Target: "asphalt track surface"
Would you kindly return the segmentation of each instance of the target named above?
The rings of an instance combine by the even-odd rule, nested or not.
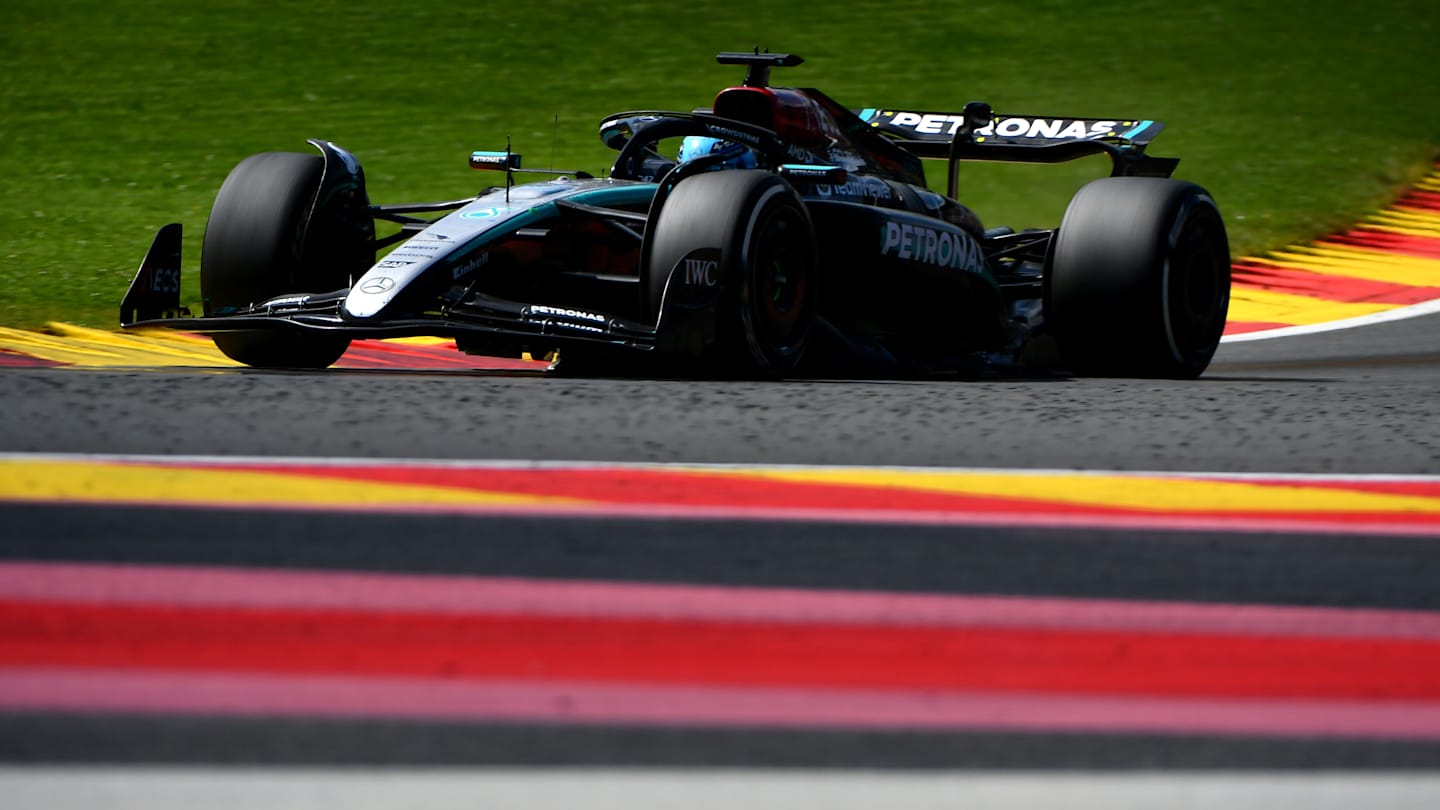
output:
[[[212,374],[169,370],[5,370],[4,413],[0,415],[0,451],[168,454],[898,465],[1225,472],[1434,473],[1440,466],[1440,436],[1434,426],[1440,377],[1440,315],[1292,338],[1224,344],[1204,378],[1197,382],[1074,379],[821,381],[769,383],[559,379],[528,372],[406,373],[358,371],[297,373],[238,370]]]
[[[1229,472],[1434,474],[1440,471],[1440,315],[1341,331],[1225,345],[1200,382],[1040,379],[817,381],[759,383],[564,379],[524,372],[452,373],[0,369],[0,452],[774,463]],[[375,515],[11,504],[0,507],[0,558],[534,577],[961,594],[1033,595],[1435,611],[1440,608],[1440,549],[1432,538],[1184,531],[906,526],[585,518]],[[419,721],[11,712],[0,716],[0,762],[42,769],[0,774],[23,797],[65,781],[26,781],[49,766],[485,766],[491,768],[659,767],[674,775],[700,771],[656,803],[691,794],[715,768],[763,769],[758,773],[924,772],[937,779],[959,772],[1160,774],[1341,770],[1410,776],[1380,782],[1399,794],[1369,794],[1349,781],[1349,800],[1407,803],[1437,790],[1427,775],[1440,766],[1440,743],[1428,741],[1016,732],[836,731],[455,723]],[[896,783],[874,795],[922,806],[933,796]],[[1241,793],[1257,804],[1301,797],[1318,783],[1300,779],[1289,794]],[[1125,793],[1153,806],[1177,793]],[[1048,802],[1070,789],[1060,785],[1027,801]],[[1212,797],[1237,807],[1237,794]]]

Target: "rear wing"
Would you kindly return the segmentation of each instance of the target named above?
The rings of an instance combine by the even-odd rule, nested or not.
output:
[[[1153,120],[1072,118],[1028,116],[992,115],[989,123],[972,131],[976,142],[996,142],[1015,145],[1042,146],[1068,141],[1103,140],[1110,142],[1145,146],[1164,129],[1164,124]],[[964,113],[919,112],[868,108],[856,112],[861,119],[884,134],[898,140],[949,143],[965,123]]]
[[[956,196],[958,162],[965,160],[1034,163],[1056,163],[1104,153],[1113,160],[1112,176],[1143,176],[1170,177],[1180,160],[1144,155],[1145,148],[1164,128],[1163,122],[1135,119],[1067,118],[994,114],[986,103],[972,102],[960,113],[910,111],[895,109],[866,108],[854,112],[863,122],[910,153],[922,158],[944,159],[950,162],[950,196]]]

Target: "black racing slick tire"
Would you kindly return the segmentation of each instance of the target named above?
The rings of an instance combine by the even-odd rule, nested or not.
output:
[[[205,230],[200,276],[202,297],[206,314],[223,314],[288,293],[326,292],[343,287],[347,280],[327,278],[304,261],[301,239],[320,184],[324,162],[321,156],[282,152],[256,154],[235,166],[218,193]],[[289,329],[214,333],[214,342],[225,355],[245,365],[262,368],[324,368],[333,364],[349,347],[349,338]]]
[[[716,343],[710,371],[747,377],[780,378],[793,372],[807,348],[815,325],[819,274],[818,251],[814,229],[802,199],[788,183],[770,172],[736,169],[700,174],[681,180],[666,199],[654,225],[644,281],[653,316],[658,309],[673,269],[691,256],[706,256],[716,261],[715,272],[727,284],[716,324]]]
[[[1194,379],[1209,365],[1225,326],[1230,293],[1230,263],[1228,239],[1219,209],[1207,191],[1192,183],[1160,178],[1121,177],[1096,180],[1081,188],[1073,198],[1054,238],[1045,279],[1045,318],[1065,366],[1077,374],[1095,376]]]

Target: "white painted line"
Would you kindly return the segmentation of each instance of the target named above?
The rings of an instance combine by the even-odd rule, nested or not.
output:
[[[848,772],[839,770],[452,768],[117,768],[63,767],[0,769],[0,792],[7,810],[313,810],[317,808],[435,810],[457,808],[537,810],[585,808],[589,810],[709,809],[857,810],[879,808],[998,810],[1005,808],[1069,808],[1075,810],[1144,810],[1211,807],[1242,810],[1387,808],[1397,810],[1440,807],[1440,776],[1432,772],[1354,772],[1274,773],[1239,771],[1143,772],[1095,775],[1050,771],[976,772]]]
[[[1429,301],[1362,316],[1323,323],[1293,326],[1225,336],[1221,338],[1221,343],[1232,343],[1306,335],[1360,327],[1440,313],[1440,299]]]
[[[1274,482],[1429,483],[1440,482],[1440,474],[1244,472],[1094,469],[892,465],[861,465],[746,462],[655,462],[568,460],[405,458],[175,454],[75,453],[0,451],[0,463],[78,463],[131,464],[180,467],[195,466],[358,468],[409,468],[423,470],[486,470],[507,471],[624,470],[670,472],[700,472],[763,473],[768,471],[792,473],[827,472],[1007,475],[1022,478],[1050,476],[1189,479],[1225,481]]]

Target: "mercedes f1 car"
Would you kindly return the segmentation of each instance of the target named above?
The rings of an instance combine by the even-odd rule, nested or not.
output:
[[[755,52],[719,54],[718,62],[747,68],[743,84],[720,90],[710,107],[690,112],[635,111],[611,115],[599,126],[602,143],[618,152],[608,173],[553,172],[543,181],[515,184],[522,157],[507,150],[472,153],[471,166],[503,174],[503,182],[465,199],[418,204],[371,204],[359,160],[332,142],[310,140],[320,154],[261,153],[239,163],[218,192],[204,236],[200,274],[203,315],[193,318],[180,306],[180,225],[162,227],[121,305],[122,326],[177,328],[210,335],[225,354],[246,365],[267,368],[324,368],[337,360],[353,339],[429,335],[453,337],[462,351],[495,356],[557,356],[561,370],[666,369],[665,373],[777,378],[801,374],[870,374],[878,367],[935,369],[1039,363],[1082,375],[1194,378],[1206,369],[1225,324],[1230,287],[1228,245],[1223,220],[1212,197],[1198,185],[1170,179],[1179,160],[1149,156],[1144,150],[1163,125],[1155,121],[996,115],[979,101],[956,113],[846,108],[818,90],[771,87],[771,70],[799,65],[799,56]],[[1080,188],[1054,230],[985,229],[976,214],[958,202],[958,168],[964,160],[1051,163],[1108,154],[1113,173]],[[922,160],[948,163],[946,194],[928,189]]]

